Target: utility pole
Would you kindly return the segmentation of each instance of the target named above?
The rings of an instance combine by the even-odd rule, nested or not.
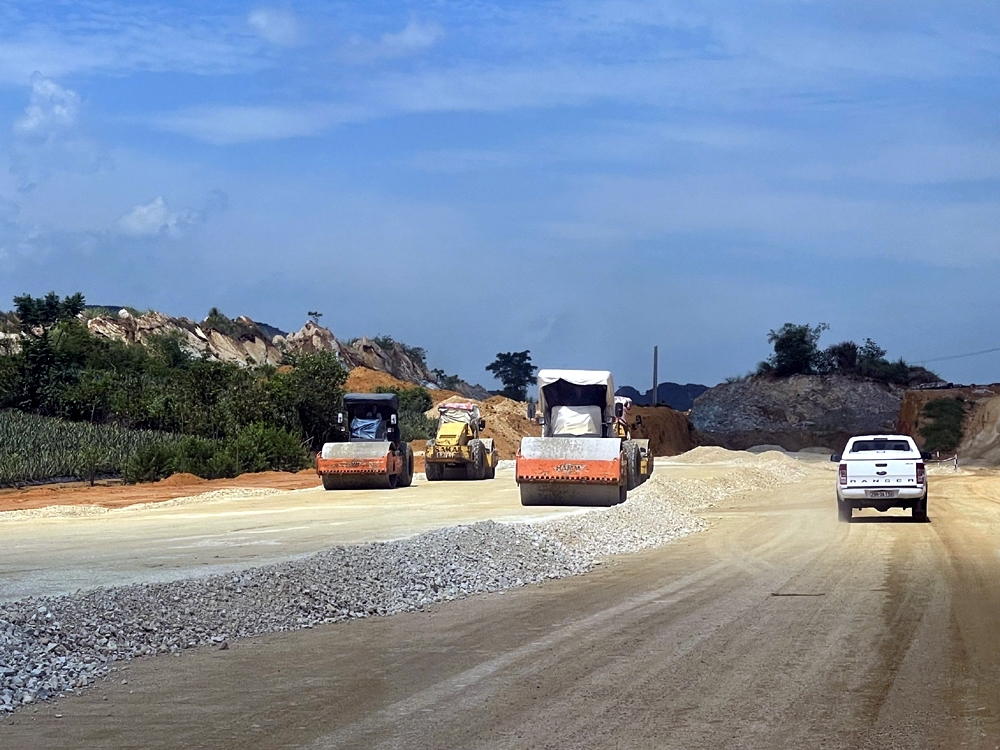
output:
[[[658,405],[658,346],[654,346],[653,359],[653,372],[652,405],[654,406]]]

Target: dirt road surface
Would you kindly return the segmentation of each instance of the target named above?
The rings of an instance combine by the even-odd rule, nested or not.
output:
[[[660,550],[616,559],[592,574],[437,606],[423,612],[371,619],[237,642],[225,651],[205,649],[137,662],[80,696],[16,714],[0,727],[0,748],[295,748],[995,748],[1000,746],[1000,533],[1000,480],[994,473],[933,477],[930,524],[913,524],[905,517],[867,513],[850,524],[837,524],[830,473],[815,469],[803,482],[709,510],[711,528]]]

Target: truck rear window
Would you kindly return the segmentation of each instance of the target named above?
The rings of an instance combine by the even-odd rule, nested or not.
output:
[[[856,441],[852,446],[850,453],[881,451],[889,451],[910,452],[912,449],[908,441],[900,440],[864,440]]]

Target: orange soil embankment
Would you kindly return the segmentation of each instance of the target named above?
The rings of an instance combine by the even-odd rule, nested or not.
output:
[[[370,393],[381,387],[404,389],[414,388],[418,384],[400,380],[387,373],[363,367],[357,367],[351,370],[344,386],[345,393]],[[427,389],[432,399],[435,404],[452,397],[464,399],[461,395],[454,391],[439,389]]]
[[[286,472],[265,472],[243,475],[230,479],[206,480],[190,474],[177,474],[158,482],[133,485],[125,485],[118,482],[102,482],[93,487],[80,482],[52,484],[0,490],[0,511],[23,510],[60,505],[95,505],[108,508],[118,508],[141,503],[151,503],[200,494],[215,490],[237,488],[269,488],[285,490],[302,489],[318,486],[319,482],[314,469],[307,469],[296,473]]]
[[[669,456],[678,455],[696,447],[693,430],[686,414],[665,406],[633,406],[628,415],[629,423],[634,422],[636,416],[642,416],[643,425],[631,430],[632,437],[642,439],[650,439],[650,449],[654,456]]]

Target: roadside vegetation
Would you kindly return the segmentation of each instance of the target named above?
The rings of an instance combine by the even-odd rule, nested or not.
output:
[[[52,293],[39,299],[26,295],[15,298],[15,312],[4,316],[4,328],[17,337],[4,339],[0,355],[0,409],[90,426],[112,428],[128,457],[115,453],[114,459],[94,458],[102,473],[120,474],[131,480],[155,479],[181,470],[211,478],[269,469],[294,470],[310,466],[311,453],[333,438],[347,372],[332,351],[289,357],[281,367],[248,367],[196,358],[170,335],[154,339],[140,347],[93,336],[77,316],[86,308],[80,294],[62,298]],[[45,440],[57,431],[49,430],[31,444],[31,453],[63,456],[46,471],[33,463],[18,476],[12,472],[7,483],[70,476],[84,478],[94,474],[55,439]],[[228,334],[240,325],[213,309],[208,325]],[[18,439],[13,454],[26,456],[30,431]],[[143,439],[121,437],[134,434],[147,436]],[[151,434],[165,434],[163,439],[150,439]]]
[[[964,432],[964,423],[966,412],[966,406],[964,400],[957,398],[942,398],[930,401],[922,408],[921,415],[930,421],[924,423],[918,430],[924,441],[924,449],[930,451],[940,451],[946,453],[953,453],[961,443]]]
[[[887,352],[869,337],[860,345],[853,341],[843,341],[823,349],[819,347],[820,337],[830,328],[825,322],[817,325],[785,323],[781,328],[769,332],[768,341],[773,347],[773,354],[758,364],[755,375],[785,377],[802,374],[830,375],[836,374],[905,386],[910,386],[941,381],[936,374],[922,367],[909,365],[901,358],[891,362],[886,356]],[[741,378],[732,378],[727,382],[736,382]]]
[[[435,436],[436,428],[436,420],[428,418],[424,413],[433,407],[433,401],[428,390],[420,386],[415,386],[411,388],[392,388],[383,386],[376,388],[376,392],[383,393],[395,393],[399,399],[399,411],[400,431],[402,439],[407,442],[415,440],[429,440]]]
[[[60,419],[35,415],[9,409],[0,411],[0,488],[47,481],[57,478],[75,478],[93,481],[99,478],[126,475],[131,458],[144,451],[171,448],[182,438],[168,433],[146,430],[132,430],[110,425],[70,422]]]

